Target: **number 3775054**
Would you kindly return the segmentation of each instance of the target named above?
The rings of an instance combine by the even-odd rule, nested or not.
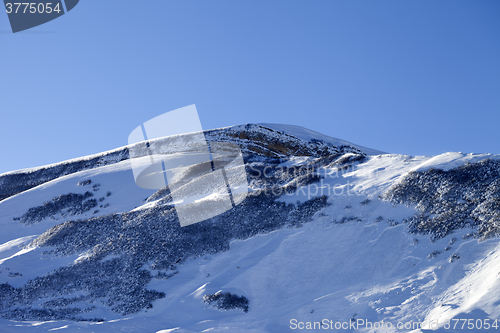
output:
[[[45,13],[49,14],[53,12],[59,13],[63,10],[60,7],[60,3],[56,3],[54,7],[52,3],[6,3],[6,12],[9,14],[13,13],[18,14],[24,14],[29,13],[34,14],[36,13],[41,14]]]

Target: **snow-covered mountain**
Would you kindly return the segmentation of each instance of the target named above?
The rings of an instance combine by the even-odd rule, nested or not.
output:
[[[129,157],[131,146],[42,167],[0,174],[0,332],[38,332],[56,330],[64,332],[274,332],[339,330],[355,332],[422,332],[436,328],[440,331],[460,331],[465,318],[465,331],[480,331],[479,326],[496,330],[500,324],[500,242],[500,155],[448,153],[433,157],[386,154],[296,126],[273,124],[249,124],[205,131],[207,142],[233,142],[242,149],[249,188],[249,194],[242,203],[216,217],[181,228],[168,189],[152,190],[142,189],[135,184]],[[184,150],[190,134],[151,140],[149,144],[166,155]]]

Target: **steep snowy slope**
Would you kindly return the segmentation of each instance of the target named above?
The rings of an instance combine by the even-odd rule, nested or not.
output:
[[[322,141],[326,136],[317,133],[320,137],[317,141],[312,140],[311,131],[302,128],[294,127],[294,132],[296,136],[274,130],[261,125],[247,124],[205,131],[205,137],[208,142],[230,141],[238,144],[244,153],[248,153],[271,157],[296,156],[318,156],[322,154],[335,154],[341,152],[353,152],[370,154],[375,151],[366,148],[367,152],[361,151],[356,146],[340,140],[335,141],[331,144],[329,140]],[[140,152],[139,145],[118,148],[110,151],[40,167],[26,169],[0,174],[0,200],[4,199],[59,177],[81,171],[97,168],[129,159],[129,149],[134,149],[136,154]],[[158,145],[160,153],[173,153],[186,149],[186,144],[189,140],[190,134],[186,134],[157,139],[148,141],[153,145]],[[143,150],[142,154],[147,154],[149,150]]]
[[[374,155],[385,154],[384,152],[354,144],[340,139],[329,136],[323,134],[300,126],[292,125],[279,124],[261,123],[259,125],[275,130],[283,132],[296,137],[303,140],[307,141],[314,140],[321,140],[332,144],[335,146],[351,146],[356,148],[362,151],[368,155]]]
[[[100,165],[78,161],[63,162],[64,169],[50,169],[56,166],[9,174],[38,185],[0,201],[0,302],[0,332],[43,332],[51,330],[66,332],[253,332],[334,331],[336,322],[344,332],[417,332],[436,327],[441,331],[463,331],[446,325],[449,319],[473,319],[474,328],[465,331],[479,331],[477,324],[498,326],[500,294],[500,245],[498,237],[500,192],[500,156],[450,153],[434,157],[415,157],[391,154],[368,156],[375,152],[318,136],[311,142],[310,132],[277,125],[247,125],[207,131],[208,140],[236,142],[243,150],[250,192],[242,204],[210,220],[181,228],[167,190],[145,190],[136,186],[127,159]],[[160,139],[174,152],[177,138]],[[7,186],[22,188],[10,178]]]

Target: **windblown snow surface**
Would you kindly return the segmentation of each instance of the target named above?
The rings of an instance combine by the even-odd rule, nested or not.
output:
[[[0,268],[0,332],[255,332],[334,331],[357,332],[463,332],[482,331],[477,326],[461,329],[463,321],[447,329],[447,321],[453,319],[473,319],[474,325],[494,324],[500,317],[500,244],[498,236],[499,155],[448,153],[433,157],[379,154],[361,149],[360,153],[345,152],[330,156],[265,156],[250,153],[245,159],[249,182],[249,196],[240,208],[212,220],[180,229],[172,211],[159,215],[160,209],[172,208],[163,192],[136,187],[128,159],[60,176],[0,201]],[[89,283],[84,277],[96,276],[95,285],[131,267],[140,272],[134,292],[117,295],[103,290],[115,288],[112,283],[99,288],[79,285]],[[294,128],[290,135],[308,142],[312,132]],[[269,195],[267,189],[287,186],[298,180],[285,194]],[[136,253],[120,247],[118,238],[135,239],[124,243],[138,246]],[[305,170],[306,181],[295,174],[291,177],[283,176],[283,170]],[[116,277],[115,286],[130,283],[119,277],[135,277],[134,272]],[[75,272],[70,280],[51,278],[62,272]],[[201,240],[209,247],[199,248],[185,242]],[[140,229],[151,233],[151,241],[141,239]],[[162,233],[163,228],[168,231],[158,244],[154,235]],[[262,172],[268,166],[269,181]],[[178,242],[168,237],[184,237]],[[199,238],[203,231],[210,236]],[[219,236],[232,231],[232,236]],[[275,130],[287,130],[286,125]]]
[[[362,146],[343,140],[326,135],[300,126],[280,124],[266,123],[259,124],[260,125],[272,129],[283,132],[296,137],[303,140],[308,141],[312,139],[321,140],[325,142],[328,142],[336,146],[351,146],[359,149],[368,155],[375,155],[384,154],[384,152]]]

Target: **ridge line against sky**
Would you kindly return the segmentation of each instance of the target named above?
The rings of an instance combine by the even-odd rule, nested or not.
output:
[[[0,113],[3,125],[0,134],[0,173],[48,164],[108,150],[125,145],[130,131],[145,121],[168,111],[196,103],[203,128],[208,129],[248,123],[280,123],[297,125],[356,144],[387,152],[414,155],[435,155],[449,151],[485,153],[500,153],[500,61],[500,2],[494,0],[476,1],[449,0],[431,1],[283,1],[143,1],[139,7],[134,1],[82,1],[67,15],[24,33],[0,34],[2,46],[0,53]],[[0,14],[0,31],[8,32],[10,28],[6,14]]]

